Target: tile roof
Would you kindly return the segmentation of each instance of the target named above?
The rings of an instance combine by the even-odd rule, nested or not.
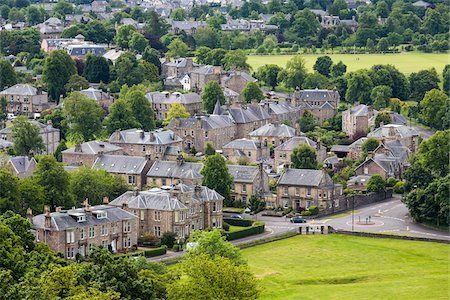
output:
[[[144,157],[133,156],[117,155],[102,155],[97,158],[94,163],[92,169],[102,169],[110,173],[123,174],[133,174],[138,175],[142,173],[147,163],[147,159]]]

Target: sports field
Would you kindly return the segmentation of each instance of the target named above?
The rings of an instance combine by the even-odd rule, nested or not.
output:
[[[434,67],[441,74],[446,64],[450,63],[450,54],[432,54],[413,52],[409,53],[389,54],[327,54],[327,55],[331,57],[334,63],[341,61],[347,65],[347,71],[356,71],[354,70],[369,68],[376,64],[391,64],[396,66],[402,73],[409,74],[424,69],[428,69]],[[248,62],[255,72],[260,66],[267,64],[276,64],[282,67],[286,67],[286,62],[294,56],[290,55],[272,55],[268,56],[252,55],[248,55]],[[300,54],[306,61],[307,67],[311,70],[317,58],[326,54],[320,54],[315,55],[309,54]]]
[[[449,245],[435,243],[356,237],[340,235],[311,236],[299,236],[242,250],[252,271],[260,281],[261,299],[395,299],[449,299]]]

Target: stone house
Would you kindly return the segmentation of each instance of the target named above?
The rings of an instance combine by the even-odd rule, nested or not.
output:
[[[29,120],[29,122],[39,127],[39,134],[42,138],[45,148],[42,154],[53,154],[56,150],[60,140],[60,130],[53,127],[51,121],[49,120],[46,125],[34,120]],[[12,130],[13,126],[4,128],[5,129],[0,130],[0,138],[7,141],[14,143],[12,136]]]
[[[404,125],[392,124],[388,124],[380,127],[374,130],[367,135],[369,137],[373,137],[379,139],[381,142],[386,143],[392,141],[399,141],[402,145],[406,147],[414,154],[418,149],[419,143],[419,139],[420,135],[414,128]]]
[[[41,38],[41,40],[46,39],[55,39],[60,38],[61,35],[64,29],[64,25],[62,21],[59,19],[55,17],[51,17],[45,21],[44,22],[37,25],[35,26],[38,28]]]
[[[362,150],[362,146],[367,139],[367,137],[362,137],[352,143],[353,144],[347,145],[333,145],[330,150],[332,153],[336,154],[338,158],[345,158],[345,157],[349,158],[353,160],[357,160],[361,156]]]
[[[171,130],[157,130],[149,132],[145,132],[139,129],[130,129],[121,131],[117,130],[109,138],[108,142],[114,145],[121,147],[126,154],[132,156],[145,156],[148,160],[174,158],[172,153],[179,151],[182,144],[182,139]]]
[[[100,153],[94,163],[92,167],[94,169],[100,169],[104,170],[109,173],[116,176],[122,177],[128,185],[137,187],[141,188],[145,186],[147,180],[146,175],[151,165],[149,160],[147,158],[138,156],[114,155],[105,155]]]
[[[147,173],[147,182],[149,186],[154,186],[158,187],[165,186],[172,186],[181,183],[192,185],[197,185],[201,184],[203,176],[200,173],[203,167],[203,163],[197,163],[185,162],[183,157],[180,155],[176,161],[167,161],[159,160],[155,161]]]
[[[269,151],[268,147],[262,144],[261,142],[253,140],[243,138],[243,139],[234,140],[227,144],[222,147],[223,155],[230,161],[237,163],[243,162],[248,163],[255,164],[267,159],[270,157]]]
[[[318,161],[321,161],[326,158],[326,148],[315,142],[304,135],[296,136],[289,139],[275,148],[274,151],[274,163],[273,165],[274,169],[281,171],[284,166],[291,164],[291,155],[294,149],[300,145],[304,144],[309,146],[315,149]]]
[[[282,123],[287,122],[290,124],[296,124],[301,115],[301,111],[300,107],[296,107],[292,105],[289,100],[265,100],[260,102],[260,103],[271,117],[271,123]]]
[[[172,32],[176,34],[180,34],[180,33],[184,32],[189,35],[193,35],[196,31],[196,29],[209,27],[209,25],[204,21],[195,21],[191,20],[187,21],[176,21],[172,20],[168,23],[170,23],[172,27]]]
[[[369,153],[365,161],[355,168],[356,175],[373,175],[377,174],[381,176],[385,180],[391,177],[401,179],[401,164],[397,158],[384,153],[382,154]]]
[[[233,184],[231,194],[233,201],[241,203],[246,204],[250,196],[254,194],[262,198],[266,198],[270,191],[269,182],[269,178],[267,174],[263,169],[261,162],[258,166],[227,165],[228,170],[230,175],[233,176]]]
[[[202,106],[202,102],[199,94],[195,93],[191,93],[183,94],[179,92],[175,92],[171,93],[167,92],[153,92],[145,94],[151,104],[155,114],[156,119],[162,121],[166,119],[171,108],[172,104],[177,103],[182,104],[185,108],[188,113],[192,116],[197,113],[201,112]]]
[[[190,58],[177,58],[172,61],[169,60],[171,59],[165,59],[167,60],[162,63],[162,71],[161,75],[163,79],[172,78],[179,78],[193,70],[193,68],[197,66],[197,64],[193,62],[194,61]]]
[[[372,106],[368,106],[363,104],[361,104],[354,107],[348,109],[342,112],[342,131],[346,133],[351,139],[358,137],[364,136],[369,132],[369,128],[374,125],[370,123],[370,120],[376,115],[376,111],[373,110]]]
[[[247,71],[239,70],[235,70],[237,71],[231,71],[221,77],[221,83],[223,88],[227,88],[230,89],[239,94],[241,94],[243,90],[249,82],[257,82],[257,79],[253,78]]]
[[[0,92],[0,98],[4,96],[7,101],[7,106],[6,108],[8,113],[12,113],[16,115],[24,115],[32,117],[34,113],[40,113],[44,110],[54,106],[54,104],[48,102],[48,97],[47,93],[43,91],[41,87],[36,88],[28,84],[17,84]]]
[[[211,143],[215,149],[221,149],[223,145],[227,144],[235,138],[236,132],[236,127],[229,115],[217,115],[213,114],[208,116],[198,116],[187,118],[173,118],[167,127],[183,139],[183,144],[182,148],[187,151],[190,151],[194,146],[197,151],[203,152],[207,143]]]
[[[109,111],[109,107],[113,104],[114,100],[114,98],[108,93],[103,92],[102,90],[96,89],[92,87],[88,87],[90,88],[82,90],[79,92],[85,95],[91,99],[97,102],[105,111]]]
[[[276,124],[269,123],[249,133],[249,137],[262,143],[266,146],[272,145],[272,147],[276,147],[280,145],[289,139],[296,136],[295,129],[289,126],[284,124],[280,124],[276,123]]]
[[[122,155],[123,151],[121,147],[102,141],[95,140],[80,144],[76,144],[75,147],[67,149],[62,152],[62,160],[65,165],[79,166],[81,165],[91,167],[99,156],[103,154],[114,155]]]
[[[247,138],[249,133],[264,125],[268,124],[270,120],[270,115],[260,105],[254,104],[248,105],[233,105],[229,107],[224,111],[220,111],[217,104],[214,113],[218,113],[224,115],[229,115],[231,118],[235,126],[235,135],[233,139]]]
[[[317,89],[303,90],[297,89],[294,93],[292,101],[295,106],[299,106],[302,110],[302,112],[309,111],[319,123],[331,118],[336,114],[337,110],[340,100],[340,96],[338,90],[321,90]]]
[[[18,156],[8,157],[4,159],[0,159],[0,167],[7,169],[20,179],[31,177],[36,169],[37,163],[35,159],[32,155],[27,156]]]
[[[199,92],[203,91],[204,87],[208,82],[213,80],[219,82],[220,82],[221,75],[223,70],[221,66],[202,65],[189,72],[190,82],[191,87],[194,91]]]
[[[56,212],[50,212],[49,206],[44,208],[44,214],[37,215],[33,217],[31,209],[27,210],[27,218],[31,222],[37,243],[47,243],[52,250],[63,253],[65,259],[75,259],[77,255],[84,256],[88,255],[94,246],[101,246],[114,252],[121,252],[137,244],[138,230],[136,216],[118,207],[105,204],[104,205],[90,206],[86,200],[83,208],[64,210],[57,208]]]
[[[336,199],[342,194],[342,186],[335,186],[331,178],[325,170],[295,169],[287,168],[282,173],[277,183],[277,207],[291,207],[296,210],[307,209],[311,206],[317,206],[321,209],[330,208],[337,203]]]
[[[127,192],[112,201],[110,205],[115,205],[121,207],[125,204],[127,210],[137,216],[139,220],[139,236],[149,232],[158,238],[166,232],[173,232],[177,235],[177,239],[184,239],[194,230],[210,228],[221,228],[223,219],[222,215],[223,197],[213,190],[203,186],[196,185],[194,186],[182,184],[178,185],[164,189],[159,189],[155,188],[147,191],[140,191],[136,190]]]

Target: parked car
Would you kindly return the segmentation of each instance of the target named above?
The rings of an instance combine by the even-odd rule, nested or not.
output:
[[[245,208],[244,213],[251,213],[251,209],[249,208]]]
[[[233,214],[229,217],[232,218],[238,219],[242,219],[244,218],[240,215],[236,214]]]
[[[292,217],[290,220],[291,223],[305,223],[307,222],[303,217],[299,216],[294,216],[296,217]]]

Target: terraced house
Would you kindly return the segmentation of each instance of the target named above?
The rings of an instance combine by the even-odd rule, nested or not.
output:
[[[111,204],[122,208],[137,216],[139,221],[139,236],[147,232],[159,237],[166,232],[173,232],[177,234],[178,239],[183,239],[190,234],[192,230],[211,228],[222,228],[222,215],[223,197],[215,191],[203,186],[179,184],[174,186],[163,189],[154,188],[150,190],[141,192],[136,189],[125,193],[111,202]]]
[[[86,200],[83,208],[64,210],[58,209],[54,212],[50,212],[49,206],[44,208],[44,213],[33,217],[31,209],[27,210],[27,218],[32,224],[32,228],[36,238],[36,242],[47,243],[52,250],[63,253],[66,259],[75,259],[77,255],[84,256],[88,255],[94,246],[102,246],[110,250],[115,253],[128,249],[137,244],[138,231],[137,222],[137,217],[131,213],[116,206],[107,205],[108,202],[106,198],[103,205],[90,206]]]
[[[203,163],[197,163],[185,162],[183,156],[179,155],[177,161],[167,161],[159,160],[155,161],[147,173],[147,182],[148,186],[154,186],[158,187],[165,186],[170,186],[182,183],[194,185],[201,184],[203,176],[199,173],[203,167]]]
[[[0,98],[5,97],[7,104],[6,109],[8,113],[12,113],[16,115],[22,115],[33,116],[33,113],[40,113],[44,110],[54,106],[54,104],[48,102],[48,96],[46,92],[42,91],[42,88],[38,87],[38,88],[32,86],[28,84],[17,84],[0,92]]]
[[[183,105],[187,112],[192,116],[201,111],[202,106],[202,102],[200,96],[196,93],[191,93],[183,94],[179,92],[175,92],[171,93],[167,92],[153,92],[145,94],[148,100],[149,100],[155,113],[156,119],[162,121],[167,118],[169,112],[173,104],[176,103]]]

